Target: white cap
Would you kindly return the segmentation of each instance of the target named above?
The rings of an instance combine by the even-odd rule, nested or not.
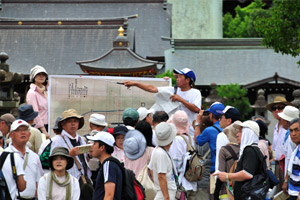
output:
[[[91,115],[89,119],[89,122],[96,125],[102,126],[106,126],[108,125],[106,121],[105,123],[105,116],[101,114],[99,114],[95,113]]]
[[[139,114],[139,119],[140,121],[145,119],[149,113],[153,113],[155,111],[153,109],[149,109],[148,111],[148,109],[144,107],[140,107],[140,109],[139,107],[137,111]]]
[[[93,136],[86,136],[87,139],[93,141],[101,141],[112,147],[113,147],[114,143],[115,143],[115,139],[114,138],[110,133],[102,131],[100,131]]]
[[[10,128],[10,132],[15,131],[17,129],[21,126],[25,126],[29,128],[29,125],[26,121],[19,119],[17,120],[16,120],[12,123]]]
[[[278,113],[278,116],[283,119],[290,122],[291,121],[296,118],[299,118],[299,109],[295,108],[297,107],[291,106],[287,105],[289,106],[285,106],[284,110],[280,113]]]

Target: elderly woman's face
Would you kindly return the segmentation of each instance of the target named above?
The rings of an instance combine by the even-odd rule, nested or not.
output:
[[[237,137],[237,143],[240,144],[241,144],[242,131],[242,127],[240,127],[239,130],[236,135]]]

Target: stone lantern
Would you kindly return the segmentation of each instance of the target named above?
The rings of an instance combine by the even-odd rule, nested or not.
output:
[[[295,89],[297,90],[294,90],[292,94],[294,98],[295,99],[291,102],[293,105],[294,106],[299,109],[300,109],[300,89]]]
[[[22,74],[10,72],[9,70],[9,66],[10,65],[6,64],[6,61],[9,57],[6,53],[2,52],[0,54],[0,106],[0,114],[6,113],[19,106],[20,100],[19,96],[15,91],[14,93],[14,88],[15,84],[20,83],[23,81],[24,77]]]

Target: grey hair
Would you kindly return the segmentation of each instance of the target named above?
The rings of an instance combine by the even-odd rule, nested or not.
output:
[[[300,126],[300,118],[294,118],[296,119],[291,120],[289,126],[290,126],[295,123],[299,123]]]

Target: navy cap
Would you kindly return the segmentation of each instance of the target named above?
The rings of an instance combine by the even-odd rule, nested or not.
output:
[[[216,111],[222,115],[225,115],[226,118],[228,118],[232,119],[233,122],[237,120],[240,120],[241,115],[238,109],[234,107],[230,106],[227,106],[223,109],[225,110],[220,111]]]
[[[195,83],[196,79],[195,73],[190,69],[189,68],[185,68],[180,70],[175,69],[172,71],[176,74],[180,74],[187,75],[191,80],[191,81]]]

